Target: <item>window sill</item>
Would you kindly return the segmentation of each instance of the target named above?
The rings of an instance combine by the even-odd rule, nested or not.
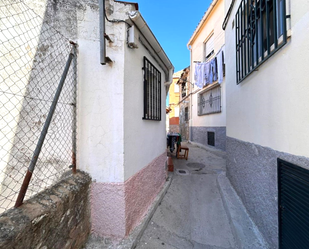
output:
[[[216,81],[211,84],[207,86],[202,89],[199,90],[199,94],[203,94],[203,93],[219,86],[221,85],[217,82],[219,81]]]
[[[223,112],[220,110],[220,111],[208,113],[202,114],[198,114],[198,116],[203,116],[215,114],[219,114]]]

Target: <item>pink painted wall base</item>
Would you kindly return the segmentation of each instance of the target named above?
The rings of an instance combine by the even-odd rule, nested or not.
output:
[[[123,183],[92,183],[91,192],[91,211],[92,233],[97,236],[104,237],[109,237],[122,238],[128,235],[141,221],[144,216],[147,212],[154,199],[163,187],[167,174],[165,167],[166,161],[166,153],[164,153],[155,159],[147,166]]]

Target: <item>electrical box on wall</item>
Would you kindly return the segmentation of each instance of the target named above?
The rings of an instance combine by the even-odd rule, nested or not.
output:
[[[129,29],[129,34],[128,43],[129,47],[134,48],[138,48],[137,41],[138,38],[137,37],[138,33],[135,26],[133,24]]]

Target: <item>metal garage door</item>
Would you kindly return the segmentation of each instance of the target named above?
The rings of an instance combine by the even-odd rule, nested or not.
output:
[[[279,248],[282,249],[309,249],[309,171],[305,169],[285,161],[278,159],[278,187],[279,195],[278,193],[279,215]]]

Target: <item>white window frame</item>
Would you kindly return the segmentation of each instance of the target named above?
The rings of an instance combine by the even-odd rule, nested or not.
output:
[[[204,61],[206,61],[214,55],[214,33],[212,32],[207,38],[204,43]]]

